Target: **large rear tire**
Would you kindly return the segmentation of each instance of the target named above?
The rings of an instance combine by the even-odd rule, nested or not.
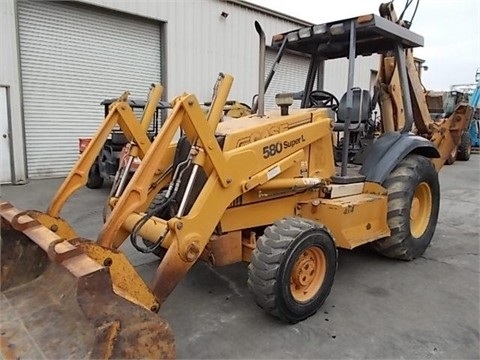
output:
[[[470,158],[472,145],[471,147],[471,140],[470,135],[468,131],[464,131],[464,133],[462,134],[460,143],[458,147],[457,158],[459,160],[464,161],[468,161]]]
[[[410,154],[400,162],[383,183],[388,192],[388,222],[391,232],[390,236],[372,243],[374,249],[387,257],[405,260],[411,260],[422,255],[429,245],[435,230],[438,218],[440,195],[438,175],[435,169],[429,160],[423,156]]]
[[[253,252],[251,262],[248,269],[248,286],[257,304],[270,314],[283,320],[293,323],[303,320],[314,314],[321,307],[331,290],[337,265],[337,251],[333,240],[327,230],[318,223],[298,218],[286,218],[266,228],[265,232],[257,241],[257,247]]]

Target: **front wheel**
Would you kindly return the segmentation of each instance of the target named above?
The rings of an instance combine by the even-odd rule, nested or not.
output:
[[[391,233],[390,237],[372,242],[373,249],[388,257],[405,260],[411,260],[422,255],[430,243],[434,233],[438,219],[440,196],[438,177],[436,170],[428,159],[420,155],[410,154],[400,162],[383,183],[388,192],[388,211],[387,218]]]
[[[331,290],[337,265],[337,251],[333,240],[328,232],[320,224],[299,218],[286,218],[266,228],[265,232],[258,240],[248,270],[248,286],[257,304],[268,313],[281,319],[293,323],[303,320],[312,315],[321,307]]]

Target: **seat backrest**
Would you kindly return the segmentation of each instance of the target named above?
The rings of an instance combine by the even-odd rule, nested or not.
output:
[[[370,94],[368,90],[363,90],[359,88],[352,89],[353,95],[352,109],[350,123],[352,125],[356,123],[362,122],[362,123],[367,121],[370,115],[371,111],[371,99]],[[347,113],[346,98],[347,100],[347,92],[342,97],[340,101],[337,113],[337,122],[343,123],[346,121]]]

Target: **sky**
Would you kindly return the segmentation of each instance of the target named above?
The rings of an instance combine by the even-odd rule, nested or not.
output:
[[[475,82],[475,72],[480,66],[480,0],[420,0],[411,30],[424,37],[424,47],[415,49],[413,55],[425,60],[425,64],[429,69],[422,74],[422,80],[426,88],[430,90],[448,90],[453,84],[470,84]],[[379,3],[387,1],[369,0],[338,0],[334,1],[306,0],[248,0],[249,2],[263,6],[312,23],[321,23],[371,13],[378,14]],[[395,0],[394,5],[398,16],[403,10],[406,0]],[[417,1],[413,0],[403,19],[410,19]]]

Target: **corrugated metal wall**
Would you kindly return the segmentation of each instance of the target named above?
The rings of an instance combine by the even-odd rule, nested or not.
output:
[[[95,0],[81,0],[89,3],[166,21],[167,34],[167,87],[168,97],[172,98],[184,91],[197,94],[200,101],[210,100],[214,83],[219,72],[231,73],[235,79],[230,97],[249,103],[253,94],[257,92],[258,56],[258,36],[254,28],[254,20],[259,21],[264,29],[269,44],[272,36],[299,26],[299,25],[279,18],[223,1],[210,0],[142,1]],[[221,16],[222,11],[228,13],[227,19]]]
[[[196,93],[203,102],[211,97],[213,84],[219,71],[231,73],[235,78],[230,97],[249,103],[253,94],[257,93],[258,55],[258,37],[254,27],[254,20],[259,21],[265,31],[268,46],[273,35],[300,27],[298,24],[250,9],[242,8],[237,5],[217,0],[183,0],[154,2],[109,0],[81,0],[88,3],[104,6],[145,16],[167,21],[167,91],[170,98],[184,91]],[[341,97],[347,87],[347,59],[326,61],[325,75],[325,89]],[[367,58],[359,57],[356,61],[356,72],[355,85],[368,89],[370,80],[370,70],[378,67],[377,56]],[[222,11],[229,14],[227,18],[221,16]]]
[[[275,101],[275,95],[279,93],[292,92],[298,92],[304,90],[305,82],[309,67],[310,62],[310,58],[294,54],[286,53],[279,64],[271,83],[265,95],[265,109],[268,110],[277,108]],[[268,50],[266,56],[266,71],[267,77],[276,57],[276,52],[272,50]],[[294,101],[291,108],[300,108],[301,101]]]

